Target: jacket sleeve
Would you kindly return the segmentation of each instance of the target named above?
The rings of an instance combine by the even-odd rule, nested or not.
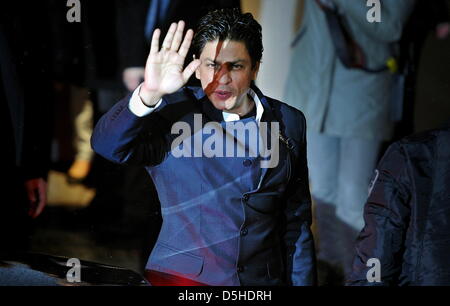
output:
[[[302,134],[300,148],[300,153],[294,166],[294,171],[295,175],[291,178],[285,210],[285,215],[287,223],[284,238],[286,248],[287,272],[290,279],[290,285],[299,286],[311,286],[317,284],[316,265],[315,251],[313,237],[311,230],[312,219],[311,204],[311,198],[309,188],[306,147],[306,120],[302,113],[301,116],[296,122],[300,122]]]
[[[342,0],[334,0],[339,9],[342,14],[353,21],[369,36],[378,41],[389,43],[398,41],[400,38],[402,33],[403,27],[411,13],[414,6],[415,0],[380,1],[381,22],[376,22],[370,23],[367,19],[367,15],[371,7],[366,5],[366,1],[358,0],[354,1]]]
[[[389,147],[376,170],[371,185],[370,193],[364,209],[364,215],[365,225],[356,242],[356,254],[353,261],[352,271],[346,281],[346,285],[370,286],[383,285],[396,285],[401,269],[404,242],[410,215],[408,183],[408,176],[405,156],[400,145],[396,143]],[[379,259],[379,281],[369,281],[367,276],[376,276],[376,264],[367,261],[372,258]]]
[[[127,97],[120,101],[101,117],[94,129],[91,139],[91,144],[94,151],[105,158],[115,163],[134,164],[149,166],[157,165],[163,160],[167,151],[167,142],[165,138],[167,127],[165,123],[157,113],[165,104],[164,100],[151,114],[143,117],[139,117],[132,113],[128,106],[131,95],[130,93]]]

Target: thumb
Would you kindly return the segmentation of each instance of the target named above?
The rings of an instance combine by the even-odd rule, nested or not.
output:
[[[183,76],[184,82],[187,82],[192,75],[197,69],[200,66],[201,62],[199,59],[195,59],[197,60],[194,60],[187,66],[183,72]]]
[[[30,184],[28,185],[26,185],[26,189],[28,200],[32,203],[37,201],[35,190],[36,190],[36,187]]]

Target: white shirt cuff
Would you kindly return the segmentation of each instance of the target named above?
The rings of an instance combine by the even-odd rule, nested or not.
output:
[[[162,97],[155,106],[151,107],[149,107],[143,103],[143,102],[139,95],[139,93],[140,89],[142,85],[141,83],[134,91],[129,102],[128,106],[131,112],[135,115],[139,117],[142,117],[151,114],[162,102]]]

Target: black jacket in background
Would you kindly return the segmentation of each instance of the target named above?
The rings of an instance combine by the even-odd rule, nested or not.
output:
[[[50,54],[49,27],[46,7],[33,2],[27,3],[26,9],[15,3],[9,1],[0,4],[0,88],[0,96],[2,112],[9,115],[10,120],[2,131],[5,138],[4,144],[15,144],[4,161],[7,166],[6,178],[20,171],[24,179],[40,177],[46,177],[49,165],[50,152],[52,89],[50,62]],[[8,117],[4,117],[6,122]]]
[[[409,136],[391,145],[378,166],[372,189],[365,207],[364,216],[366,224],[358,238],[352,272],[347,281],[348,285],[450,285],[450,267],[449,263],[450,245],[450,127]],[[365,275],[373,266],[367,267],[366,263],[371,258],[379,259],[381,267],[381,282],[368,282]]]
[[[2,184],[0,184],[0,204],[2,208],[0,215],[0,252],[24,252],[29,250],[32,230],[34,224],[28,214],[29,202],[23,181],[35,178],[45,178],[49,167],[50,149],[50,139],[52,90],[49,66],[49,56],[48,27],[45,7],[39,2],[30,2],[25,4],[21,2],[4,1],[0,3],[0,94],[2,145]]]

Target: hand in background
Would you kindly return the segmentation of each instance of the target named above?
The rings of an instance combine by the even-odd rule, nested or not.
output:
[[[30,217],[35,218],[39,216],[42,212],[47,202],[47,182],[42,178],[36,178],[25,181],[25,186],[30,206],[29,207],[28,213]]]
[[[444,22],[446,23],[441,23],[436,26],[436,37],[439,39],[446,39],[448,36],[450,32],[450,23],[448,22]]]
[[[124,69],[122,77],[123,77],[123,80],[124,84],[129,91],[131,91],[135,90],[142,81],[144,78],[145,71],[144,67],[130,67],[125,69]]]

